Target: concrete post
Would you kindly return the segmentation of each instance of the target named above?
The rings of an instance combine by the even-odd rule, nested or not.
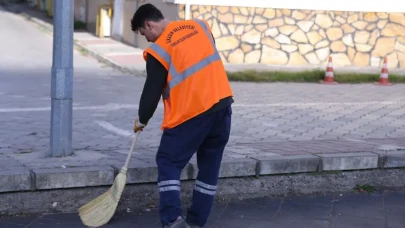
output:
[[[51,83],[51,110],[50,149],[47,156],[56,157],[69,156],[73,154],[72,147],[72,106],[73,72],[73,26],[74,0],[54,0],[53,8],[54,6],[53,57]]]
[[[120,41],[122,40],[123,31],[122,14],[123,16],[124,1],[122,0],[115,0],[113,4],[113,22],[112,29],[113,27],[112,37],[117,40]]]
[[[185,20],[188,20],[192,18],[190,16],[191,12],[191,4],[189,2],[191,1],[187,0],[185,2]]]

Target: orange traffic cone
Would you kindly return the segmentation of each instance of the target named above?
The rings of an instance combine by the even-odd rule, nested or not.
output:
[[[392,84],[393,83],[389,83],[388,76],[388,70],[387,61],[387,57],[384,57],[384,60],[380,76],[379,81],[374,83],[376,85],[391,86]]]
[[[325,84],[338,84],[338,83],[334,81],[333,65],[332,61],[332,57],[329,57],[329,59],[326,71],[324,80],[321,80],[320,83]]]

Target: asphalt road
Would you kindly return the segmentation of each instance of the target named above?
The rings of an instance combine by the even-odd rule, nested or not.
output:
[[[218,203],[214,206],[206,228],[325,228],[405,228],[405,191],[378,191],[372,194],[364,193],[327,194],[306,196],[296,196],[281,198],[259,198],[237,201]],[[20,227],[35,228],[77,228],[84,227],[76,213],[70,214],[57,214],[35,215],[20,217],[0,217],[0,228],[16,228]],[[129,212],[120,212],[104,227],[129,228],[153,228],[161,227],[158,218],[158,212],[154,209],[145,209],[145,211]]]

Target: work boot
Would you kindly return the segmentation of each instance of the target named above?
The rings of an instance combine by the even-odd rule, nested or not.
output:
[[[163,227],[165,228],[190,228],[187,224],[185,220],[184,220],[181,216],[177,218],[177,220],[172,223],[171,223],[167,225]]]

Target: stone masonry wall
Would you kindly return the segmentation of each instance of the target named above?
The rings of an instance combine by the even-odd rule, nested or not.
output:
[[[280,65],[315,65],[324,66],[329,56],[333,57],[334,66],[366,66],[381,67],[383,57],[388,57],[388,64],[390,68],[405,68],[405,14],[399,13],[383,13],[341,12],[281,9],[216,6],[199,6],[193,5],[191,9],[191,17],[207,20],[211,27],[222,58],[227,63],[258,63]],[[184,5],[179,5],[179,19],[184,19]]]

